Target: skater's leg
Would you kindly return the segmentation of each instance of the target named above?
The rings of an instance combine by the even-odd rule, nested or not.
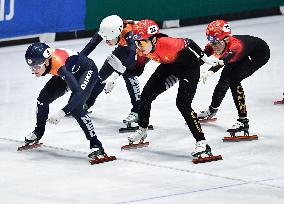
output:
[[[231,83],[230,86],[231,91],[235,105],[238,111],[238,114],[240,118],[244,118],[247,117],[247,114],[245,100],[245,96],[244,91],[240,82],[238,83]]]
[[[214,90],[212,98],[211,105],[210,106],[214,108],[218,108],[221,104],[226,94],[228,89],[229,89],[229,82],[228,77],[230,73],[230,69],[224,69],[221,74],[220,78]]]
[[[151,76],[144,87],[141,96],[141,104],[139,112],[139,122],[138,120],[139,129],[135,131],[135,133],[127,138],[132,143],[139,140],[142,141],[146,138],[147,134],[147,128],[149,124],[149,122],[151,107],[152,102],[156,99],[156,97],[168,89],[172,86],[177,82],[178,82],[178,78],[177,77],[173,75],[173,67],[171,67],[171,65],[164,64],[160,64],[157,68],[156,70]]]
[[[76,119],[81,128],[85,134],[86,138],[90,141],[90,149],[96,147],[98,147],[103,149],[102,144],[98,139],[95,131],[94,127],[90,118],[82,108],[83,106],[81,105],[82,107],[78,107],[71,112],[72,116]]]
[[[179,110],[184,118],[190,130],[197,142],[202,141],[200,140],[205,140],[204,134],[202,130],[201,126],[197,117],[197,115],[191,106],[192,101],[196,92],[198,82],[199,78],[199,69],[196,69],[196,71],[192,71],[185,73],[186,77],[186,78],[180,80],[178,92],[176,100],[176,105]]]
[[[191,103],[193,98],[196,90],[196,87],[194,88],[195,85],[189,85],[187,81],[183,80],[181,80],[176,101],[176,105],[179,110],[184,118],[190,130],[197,142],[203,140],[205,140],[204,134],[202,130],[201,126],[197,117],[197,115],[193,109],[192,110]]]
[[[196,114],[191,106],[192,101],[196,92],[197,86],[199,80],[200,74],[200,67],[198,62],[191,52],[182,52],[186,58],[182,61],[174,66],[174,74],[176,74],[180,80],[179,84],[178,95],[177,93],[176,103],[177,107],[181,113],[185,120],[188,126],[196,141],[196,146],[193,152],[192,151],[192,156],[196,156],[204,153],[207,154],[211,154],[211,149],[206,140],[200,124]],[[189,59],[191,63],[188,63]]]
[[[136,76],[130,75],[124,72],[123,77],[125,81],[129,96],[130,96],[132,107],[131,112],[133,112],[138,113],[138,112],[140,105],[140,89],[138,79]]]
[[[165,91],[178,81],[177,77],[173,76],[172,73],[171,67],[167,65],[163,64],[162,64],[158,66],[158,67],[147,82],[143,89],[141,96],[141,106],[139,112],[139,122],[138,120],[139,129],[135,131],[135,133],[128,137],[129,142],[132,143],[140,140],[141,143],[147,136],[147,128],[149,124],[150,113],[151,109],[151,103],[155,100],[158,95]],[[171,81],[170,85],[169,81]]]
[[[177,78],[173,76],[172,75],[170,71],[170,67],[164,64],[160,64],[156,70],[149,79],[143,89],[141,96],[141,100],[139,114],[139,123],[138,121],[139,126],[143,128],[147,128],[149,122],[151,106],[152,103],[156,98],[159,95],[163,92],[167,90],[174,83],[168,84],[169,78],[174,78],[177,82]]]
[[[229,132],[235,130],[233,129],[242,130],[248,130],[249,126],[248,123],[247,114],[244,91],[240,82],[244,79],[249,77],[256,71],[265,64],[266,64],[269,59],[270,55],[270,51],[269,48],[265,42],[263,42],[260,49],[255,50],[251,55],[245,58],[238,63],[238,65],[233,68],[229,79],[230,87],[236,108],[237,108],[239,117],[238,122],[234,124],[232,128],[228,130]]]
[[[95,102],[98,96],[103,90],[105,86],[102,82],[108,78],[114,71],[113,67],[109,64],[107,60],[106,60],[103,65],[102,67],[99,71],[99,77],[96,85],[90,96],[86,102],[87,108],[89,108],[94,105]],[[119,46],[111,53],[114,55],[122,62],[124,66],[129,66],[129,65],[125,63],[125,62],[130,51],[126,48],[128,47],[121,46]]]
[[[98,96],[103,90],[105,86],[104,82],[103,84],[102,82],[108,78],[113,72],[114,71],[112,67],[109,65],[107,61],[105,61],[103,65],[98,74],[99,75],[98,78],[97,82],[92,91],[90,94],[90,96],[86,102],[87,107],[88,109],[93,106]]]
[[[95,72],[96,73],[92,74],[87,85],[85,87],[83,91],[83,97],[81,103],[77,105],[78,106],[71,111],[71,115],[75,118],[85,134],[86,138],[90,141],[90,148],[92,148],[97,147],[102,149],[103,150],[102,144],[101,143],[97,138],[92,122],[90,118],[86,113],[87,112],[83,109],[83,105],[88,97],[89,97],[91,92],[92,92],[93,88],[96,84],[98,77],[97,73]],[[87,73],[87,70],[82,76],[79,81],[79,84],[83,84]]]
[[[209,107],[205,110],[203,110],[197,114],[198,119],[203,120],[208,120],[214,116],[215,116],[218,110],[218,109],[222,102],[229,88],[229,80],[230,68],[227,69],[222,71],[221,76],[214,90],[212,97],[211,103]]]
[[[53,102],[55,100],[63,95],[67,90],[67,86],[64,80],[63,80],[59,77],[54,76],[49,80],[41,91],[38,98],[37,99],[37,105],[36,122],[36,126],[34,131],[37,136],[38,136],[39,140],[43,135],[45,131],[46,122],[48,117],[49,111],[49,104]]]

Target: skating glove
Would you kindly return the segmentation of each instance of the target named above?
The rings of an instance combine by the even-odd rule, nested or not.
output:
[[[115,83],[117,79],[119,76],[120,75],[116,72],[113,72],[106,80],[101,83],[104,83],[105,84],[104,91],[105,89],[105,93],[110,93],[113,89],[115,85]]]
[[[205,53],[201,58],[205,63],[212,66],[216,66],[219,65],[224,66],[224,64],[223,60],[220,60],[214,56],[211,55],[209,58]]]
[[[108,63],[113,67],[113,69],[122,74],[123,73],[125,72],[126,68],[122,63],[114,54],[110,54],[107,58]]]
[[[203,84],[205,84],[208,78],[212,76],[214,73],[213,71],[205,71],[201,73],[200,80],[201,82],[202,80]]]
[[[65,113],[63,110],[60,110],[59,112],[49,117],[47,121],[52,124],[53,124],[57,125],[60,121],[66,114]]]

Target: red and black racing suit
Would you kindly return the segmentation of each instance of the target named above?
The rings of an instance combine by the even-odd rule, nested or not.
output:
[[[201,49],[193,40],[188,39],[165,37],[157,37],[157,42],[154,49],[149,54],[145,55],[138,53],[139,57],[152,59],[157,62],[161,63],[149,79],[143,89],[141,96],[141,105],[139,115],[139,126],[144,128],[148,127],[151,107],[151,103],[156,99],[156,97],[171,87],[179,80],[179,84],[178,93],[176,99],[176,105],[186,122],[196,141],[200,141],[205,139],[201,126],[194,111],[191,106],[192,101],[195,95],[200,75],[200,67],[198,58],[189,48],[195,51],[200,56],[204,55]],[[144,61],[139,58],[140,63]]]
[[[246,108],[244,91],[241,84],[242,80],[250,76],[261,67],[267,63],[270,57],[270,51],[269,47],[265,41],[259,38],[248,35],[237,35],[233,36],[229,36],[226,46],[224,50],[220,55],[214,52],[212,47],[210,44],[206,45],[204,52],[208,55],[213,55],[220,59],[224,60],[225,66],[222,71],[221,76],[215,88],[212,98],[211,107],[218,108],[224,98],[227,91],[230,87],[236,108],[237,108],[239,117],[247,117],[247,113]],[[220,66],[216,66],[209,69],[215,72],[221,68]]]

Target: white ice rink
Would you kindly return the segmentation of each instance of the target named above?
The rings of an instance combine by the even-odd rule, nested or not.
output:
[[[31,74],[24,60],[24,53],[28,45],[14,46],[0,49],[0,132],[0,204],[62,204],[141,203],[164,204],[168,203],[217,204],[268,204],[284,204],[284,126],[283,122],[284,106],[274,106],[272,101],[282,98],[284,86],[284,16],[275,16],[230,22],[234,34],[248,34],[260,37],[270,45],[272,59],[252,76],[243,81],[250,123],[250,133],[259,135],[259,140],[235,143],[223,143],[222,138],[237,119],[237,113],[229,90],[217,114],[218,120],[212,124],[203,125],[203,129],[214,154],[220,154],[224,157],[222,161],[193,165],[190,153],[195,146],[195,141],[175,105],[175,101],[178,85],[176,85],[156,99],[153,104],[150,121],[156,129],[148,132],[149,148],[120,152],[120,147],[127,143],[127,136],[131,133],[119,134],[118,130],[122,125],[122,120],[130,111],[131,105],[123,78],[119,79],[114,90],[109,94],[101,93],[91,115],[99,138],[103,143],[107,154],[117,156],[118,160],[93,166],[89,165],[87,157],[88,150],[88,142],[76,121],[70,118],[64,118],[58,126],[48,124],[42,141],[46,146],[31,151],[17,152],[17,148],[26,135],[33,130],[35,123],[36,100],[39,92],[50,76],[38,78]],[[215,86],[220,75],[218,72],[204,85],[200,83],[192,106],[196,112],[208,107]],[[172,36],[193,38],[202,48],[206,42],[205,32],[206,24],[188,27],[163,30],[161,31]],[[101,43],[94,52],[90,55],[100,67],[112,49]],[[80,51],[89,39],[56,42],[50,45],[54,47],[62,47]],[[142,88],[156,67],[156,63],[150,62],[139,79]],[[50,114],[55,113],[67,103],[69,93],[51,105]],[[203,66],[202,71],[209,67]]]

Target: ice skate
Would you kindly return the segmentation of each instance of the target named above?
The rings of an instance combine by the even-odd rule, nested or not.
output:
[[[138,128],[139,130],[139,126],[138,125],[134,125],[133,127],[133,123],[137,123],[139,118],[138,113],[132,112],[123,120],[123,123],[127,126],[119,129],[119,133],[133,132],[137,130]],[[151,125],[149,125],[148,128],[149,130],[153,130],[153,126]]]
[[[129,143],[130,144],[121,147],[121,150],[133,149],[140,148],[144,147],[149,145],[149,142],[144,142],[147,136],[147,128],[145,128],[139,127],[132,135],[128,137]],[[136,142],[138,143],[135,143]]]
[[[275,101],[274,100],[274,105],[284,105],[284,99],[281,100]]]
[[[212,106],[208,106],[210,107],[206,110],[202,111],[201,112],[197,114],[197,118],[199,119],[199,122],[204,123],[209,122],[213,122],[217,120],[217,118],[213,116],[217,115],[216,114],[218,110],[217,108],[213,108]]]
[[[123,133],[134,132],[139,129],[139,128],[138,124],[137,126],[132,126],[124,127],[119,129],[119,133]],[[153,130],[154,129],[153,125],[148,125],[148,130]]]
[[[284,103],[284,94],[283,92],[283,96],[282,100],[275,101],[274,104],[275,105],[283,105]]]
[[[249,135],[249,123],[248,125],[249,120],[246,118],[239,118],[236,123],[231,128],[226,131],[230,133],[230,137],[224,137],[223,140],[224,142],[228,142],[230,141],[234,142],[243,141],[257,140],[258,138],[258,136],[256,135]],[[243,135],[239,136],[235,136],[237,135],[235,134],[239,132],[243,132]]]
[[[124,125],[125,124],[129,124],[130,122],[130,124],[134,122],[138,122],[139,116],[138,118],[138,113],[132,112],[123,120]]]
[[[43,143],[39,143],[39,139],[37,134],[35,133],[37,132],[32,131],[34,132],[32,132],[28,135],[27,136],[26,138],[25,136],[25,145],[18,147],[17,151],[18,150],[19,151],[31,149],[37,148],[41,146],[42,144]]]
[[[139,118],[138,115],[138,113],[132,112],[123,120],[123,123],[127,126],[119,129],[119,133],[132,132],[136,131],[139,127],[140,126],[134,125],[136,126],[132,126],[133,123],[137,123]]]
[[[222,156],[221,155],[215,156],[212,155],[211,149],[209,145],[207,144],[206,140],[202,140],[198,142],[197,143],[195,148],[191,154],[194,158],[195,157],[192,161],[194,164],[201,163],[209,162],[213,161],[222,160]]]
[[[95,148],[92,148],[90,153],[88,155],[89,159],[90,158],[89,162],[93,165],[93,164],[97,164],[106,162],[116,160],[116,157],[114,156],[109,156],[105,153],[103,149],[98,147],[93,147]]]

